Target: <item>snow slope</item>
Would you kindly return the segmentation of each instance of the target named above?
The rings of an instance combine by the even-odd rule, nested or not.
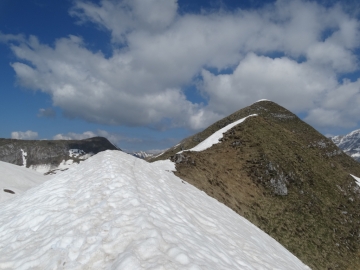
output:
[[[178,152],[178,154],[183,152],[186,151],[193,151],[198,152],[203,151],[209,148],[213,145],[219,143],[219,138],[220,140],[223,136],[223,133],[227,132],[229,130],[235,126],[241,123],[247,119],[248,117],[257,116],[256,114],[253,114],[238,120],[222,128],[214,133],[206,139],[191,149]]]
[[[47,177],[30,169],[23,167],[4,162],[0,161],[0,202],[14,197],[17,195],[21,194],[27,190],[33,187],[41,184],[50,178]]]
[[[174,175],[161,169],[164,164],[151,164],[132,156],[119,151],[106,151],[96,155],[77,166],[55,176],[50,180],[7,203],[0,204],[0,269],[133,269],[310,269],[272,238],[225,206]]]

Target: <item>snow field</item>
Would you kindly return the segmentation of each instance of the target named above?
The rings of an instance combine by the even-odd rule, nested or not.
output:
[[[169,172],[164,171],[164,164],[151,164],[119,151],[106,151],[96,155],[77,166],[68,170],[39,186],[29,190],[15,199],[0,205],[0,269],[183,269],[310,269],[272,238],[225,206]]]

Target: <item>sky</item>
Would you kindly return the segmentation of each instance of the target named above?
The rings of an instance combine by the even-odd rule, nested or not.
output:
[[[102,135],[126,151],[161,150],[172,146],[184,138],[201,130],[216,121],[260,99],[269,99],[290,110],[325,135],[345,134],[360,127],[360,68],[359,64],[360,46],[360,5],[356,0],[340,1],[327,0],[312,1],[290,0],[267,1],[251,0],[238,1],[232,0],[103,0],[99,1],[69,0],[1,0],[0,6],[0,137],[20,139],[80,139]]]

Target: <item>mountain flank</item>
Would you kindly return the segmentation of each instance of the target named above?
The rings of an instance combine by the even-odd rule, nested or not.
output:
[[[176,175],[220,201],[273,237],[305,263],[313,269],[360,269],[360,188],[350,174],[360,177],[360,164],[344,153],[330,140],[302,121],[291,112],[271,101],[261,101],[243,109],[217,122],[201,132],[184,140],[178,145],[168,150],[156,159],[170,159],[176,163]],[[253,114],[258,116],[248,118],[242,123],[227,131],[219,143],[201,152],[179,151],[189,149],[203,141],[216,131],[233,122]]]
[[[101,137],[94,137],[89,139],[79,140],[27,140],[5,139],[0,138],[0,161],[11,163],[17,165],[23,166],[37,170],[41,170],[44,172],[53,170],[57,168],[63,163],[68,165],[71,163],[78,163],[90,156],[106,150],[119,150],[105,138]]]

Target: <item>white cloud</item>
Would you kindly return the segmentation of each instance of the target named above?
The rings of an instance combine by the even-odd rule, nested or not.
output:
[[[114,42],[122,42],[126,41],[126,35],[130,32],[138,30],[144,31],[155,32],[164,29],[173,21],[176,16],[177,6],[177,0],[125,0],[121,1],[101,0],[99,5],[89,2],[79,1],[75,1],[73,8],[70,11],[70,15],[79,18],[81,23],[89,21],[101,26],[110,31],[111,31]]]
[[[3,34],[1,31],[0,34],[0,43],[6,43],[10,41],[12,41],[25,42],[26,40],[24,36],[20,34],[16,35],[10,34]]]
[[[278,0],[275,4],[266,6],[260,10],[206,11],[200,14],[178,14],[176,0],[120,1],[103,0],[98,4],[78,0],[70,13],[82,23],[91,22],[111,33],[113,50],[112,55],[107,58],[100,52],[94,53],[86,48],[86,44],[81,38],[74,36],[58,39],[53,47],[39,43],[35,36],[10,46],[19,61],[12,64],[19,82],[26,87],[40,90],[51,95],[54,105],[60,107],[68,117],[79,117],[88,121],[105,124],[138,126],[143,125],[161,128],[165,126],[183,126],[195,129],[204,127],[216,120],[261,98],[267,98],[297,112],[309,113],[308,119],[315,123],[323,122],[324,112],[329,110],[339,118],[339,123],[346,116],[349,123],[358,123],[359,117],[350,110],[357,111],[355,103],[341,107],[327,108],[332,95],[339,95],[346,85],[337,81],[340,75],[358,70],[358,56],[352,52],[360,46],[359,21],[346,13],[339,4],[328,8],[313,2],[294,0]],[[207,105],[194,103],[184,95],[184,86],[195,82],[200,79],[201,93],[209,100]],[[230,74],[219,74],[213,70],[221,71],[230,68]],[[355,92],[347,92],[350,100],[357,97]],[[273,59],[275,54],[283,57]]]
[[[203,90],[209,97],[209,104],[208,109],[222,114],[227,114],[239,108],[244,107],[262,98],[276,101],[294,111],[298,112],[315,107],[325,91],[333,88],[337,85],[337,81],[326,73],[315,69],[305,63],[298,63],[285,57],[274,59],[268,57],[260,56],[251,53],[244,58],[236,68],[232,74],[222,75],[215,75],[206,70],[202,70],[203,82]]]
[[[321,108],[315,108],[310,110],[308,116],[304,119],[315,126],[324,127],[335,127],[354,128],[356,125],[359,118],[360,112],[360,81],[359,79],[353,83],[348,80],[344,80],[343,83],[336,88],[326,94],[321,104]]]
[[[80,133],[76,133],[70,132],[66,134],[58,134],[53,137],[53,140],[81,140],[90,138],[98,136],[93,132],[91,131],[85,131],[87,132]]]
[[[29,140],[33,140],[38,138],[38,133],[30,130],[24,132],[18,131],[11,132],[11,137],[12,139]]]

